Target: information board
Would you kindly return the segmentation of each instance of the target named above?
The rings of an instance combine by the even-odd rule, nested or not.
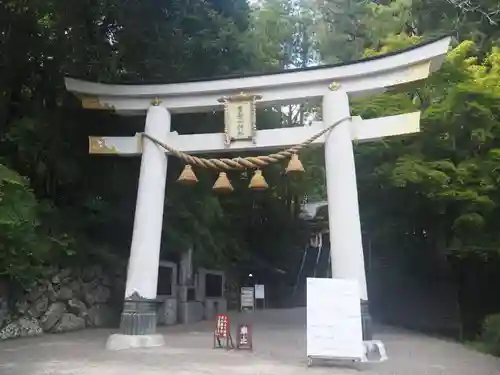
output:
[[[255,306],[254,295],[254,288],[252,287],[241,287],[240,303],[241,307],[241,311],[249,310],[254,310]]]
[[[307,278],[307,356],[311,358],[340,359],[361,359],[365,356],[362,338],[362,332],[360,298],[358,282],[353,280],[318,278]]]
[[[261,284],[256,284],[255,287],[255,299],[265,299],[265,286]]]

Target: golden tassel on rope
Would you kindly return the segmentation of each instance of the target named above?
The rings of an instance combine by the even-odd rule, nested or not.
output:
[[[215,191],[219,193],[229,193],[233,191],[234,189],[231,184],[225,172],[220,172],[218,177],[212,188]]]
[[[185,185],[192,185],[197,184],[198,180],[193,170],[191,165],[187,164],[184,168],[182,172],[177,180],[178,183]]]
[[[304,168],[297,154],[294,153],[291,157],[291,158],[287,167],[285,171],[286,174],[290,173],[305,172]]]
[[[261,170],[256,170],[254,174],[251,179],[249,186],[250,189],[259,191],[268,189],[268,185],[263,175]]]

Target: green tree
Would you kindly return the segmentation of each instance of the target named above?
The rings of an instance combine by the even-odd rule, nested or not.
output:
[[[25,180],[15,172],[0,164],[0,275],[23,285],[32,281],[40,264],[36,250],[37,204],[34,194],[29,189]]]
[[[369,9],[364,1],[360,0],[327,0],[318,2],[317,11],[321,16],[321,20],[317,26],[318,47],[321,57],[322,62],[333,63],[345,62],[358,59],[370,41],[368,38],[368,29],[366,21]]]
[[[7,1],[0,4],[0,152],[5,164],[22,175],[29,176],[31,190],[24,184],[39,211],[33,231],[35,247],[48,249],[54,265],[61,264],[68,254],[81,261],[93,262],[106,244],[123,259],[127,258],[130,238],[122,233],[131,234],[139,161],[115,158],[106,160],[90,158],[87,154],[86,135],[110,133],[127,135],[143,128],[143,119],[128,119],[109,114],[82,111],[76,99],[64,91],[63,76],[70,75],[105,81],[146,81],[151,80],[174,81],[244,70],[249,58],[243,49],[243,37],[249,22],[249,10],[245,1],[175,1],[159,2],[121,1],[68,3],[63,1],[42,2],[32,0],[25,2]],[[198,216],[199,212],[190,207],[191,215],[200,221],[200,231],[206,235],[198,242],[210,243],[206,236],[220,235],[209,230],[219,220],[217,215]],[[9,248],[28,249],[28,235],[9,232]],[[174,119],[175,126],[186,129],[198,119],[196,115]],[[9,184],[5,193],[15,201],[22,198]],[[0,273],[6,272],[12,253],[5,252],[6,259],[0,266]],[[207,198],[196,191],[191,199],[196,202],[206,202]],[[174,205],[173,212],[181,212],[179,203],[168,197]],[[23,263],[32,267],[34,260]],[[175,187],[168,191],[175,197]],[[44,238],[51,239],[46,247]],[[212,202],[216,212],[218,202]]]
[[[449,55],[441,71],[430,78],[426,86],[417,90],[419,94],[411,93],[395,93],[385,94],[368,101],[360,101],[355,107],[357,113],[369,117],[406,112],[419,108],[423,109],[422,132],[415,135],[393,139],[358,148],[361,169],[360,174],[360,193],[365,209],[365,220],[373,236],[379,238],[392,238],[387,231],[392,231],[393,238],[403,235],[428,243],[437,251],[436,258],[443,261],[448,248],[462,249],[472,245],[490,245],[498,243],[498,236],[491,231],[488,225],[498,206],[497,194],[498,186],[495,165],[499,112],[498,89],[490,84],[498,77],[498,52],[495,48],[483,62],[473,56],[476,52],[474,43],[469,41],[458,45]],[[386,217],[387,224],[381,223],[380,217]],[[386,202],[383,206],[379,205],[380,200]]]

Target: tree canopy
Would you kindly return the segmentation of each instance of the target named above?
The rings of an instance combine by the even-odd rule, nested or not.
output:
[[[359,191],[364,234],[380,248],[427,247],[440,262],[450,250],[462,254],[479,249],[498,250],[499,238],[494,222],[500,203],[498,161],[500,157],[500,67],[499,32],[500,12],[496,1],[426,0],[383,0],[370,2],[359,0],[262,0],[248,4],[243,0],[154,0],[68,1],[6,0],[0,4],[0,274],[25,286],[40,275],[42,265],[86,262],[126,262],[130,245],[139,166],[139,159],[95,158],[87,155],[87,135],[130,135],[143,129],[143,119],[81,110],[78,101],[64,90],[63,78],[67,75],[105,82],[170,82],[230,73],[260,72],[348,61],[396,50],[445,34],[454,35],[454,45],[441,70],[424,83],[352,103],[354,113],[367,118],[423,110],[421,133],[356,146]],[[194,246],[196,263],[226,268],[258,262],[281,267],[293,275],[308,228],[298,218],[302,199],[325,199],[325,175],[322,149],[310,149],[301,156],[308,172],[302,180],[290,181],[282,175],[282,165],[266,169],[265,174],[272,188],[259,194],[247,194],[249,175],[230,175],[237,191],[230,197],[217,197],[210,190],[214,177],[211,173],[200,174],[201,184],[192,190],[182,190],[174,181],[182,166],[175,160],[169,163],[162,250],[162,257],[175,259],[177,252]],[[258,128],[299,126],[317,116],[319,108],[316,103],[298,103],[292,106],[267,108],[258,112]],[[222,131],[222,116],[209,113],[174,116],[173,128],[181,133]]]

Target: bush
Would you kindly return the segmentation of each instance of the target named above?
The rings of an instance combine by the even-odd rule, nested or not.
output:
[[[73,224],[67,225],[66,221],[71,221],[71,215],[63,215],[65,212],[58,209],[46,201],[38,201],[29,185],[29,181],[10,168],[0,163],[0,279],[8,282],[10,291],[14,291],[12,296],[9,292],[9,298],[13,298],[27,290],[41,278],[46,277],[44,271],[53,267],[61,267],[84,266],[88,263],[118,266],[119,260],[108,250],[91,243],[83,234],[77,237]]]
[[[36,232],[37,222],[37,209],[38,203],[26,180],[15,172],[0,164],[0,276],[17,283],[27,288],[37,277],[39,270],[40,262],[36,252],[37,236]]]
[[[480,338],[480,345],[483,350],[491,354],[496,356],[500,356],[500,314],[493,314],[486,317],[484,321]]]

